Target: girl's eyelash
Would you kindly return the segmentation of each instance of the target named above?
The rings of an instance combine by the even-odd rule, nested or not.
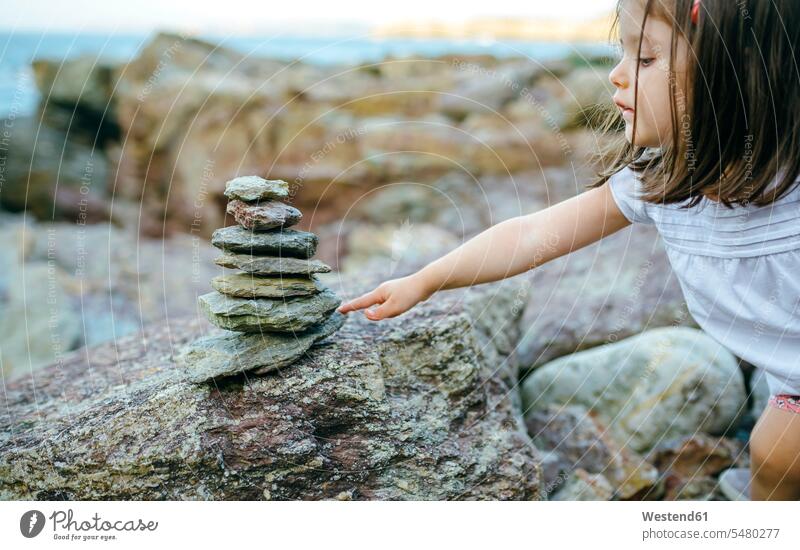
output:
[[[619,45],[618,43],[615,53],[617,62],[622,60],[625,56],[625,53]],[[649,66],[655,61],[655,57],[641,57],[640,62],[645,66]]]

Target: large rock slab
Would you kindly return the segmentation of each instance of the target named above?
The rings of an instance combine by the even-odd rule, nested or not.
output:
[[[238,269],[248,273],[266,275],[303,275],[310,276],[315,273],[326,273],[331,271],[331,267],[319,260],[294,258],[288,257],[254,256],[243,254],[232,254],[226,253],[214,260],[216,264],[224,267]]]
[[[295,363],[265,376],[236,376],[203,384],[190,383],[177,374],[174,356],[186,344],[209,332],[203,320],[171,320],[170,324],[149,327],[145,333],[67,355],[60,364],[7,381],[0,408],[0,499],[173,499],[177,500],[250,499],[541,499],[539,458],[509,397],[514,388],[503,380],[498,369],[506,357],[495,344],[494,333],[513,333],[516,319],[511,319],[507,307],[517,290],[507,282],[441,293],[399,317],[375,323],[360,315],[349,315],[343,327],[324,345],[314,345]],[[335,289],[348,297],[368,291],[377,281]]]
[[[568,355],[535,369],[523,382],[522,393],[524,408],[528,416],[544,410],[551,404],[580,404],[592,411],[618,439],[638,452],[647,451],[662,441],[699,432],[721,434],[734,427],[745,413],[746,403],[744,380],[736,358],[726,349],[702,331],[687,327],[664,327],[649,330],[623,341]]]
[[[345,318],[343,314],[337,312],[322,323],[302,332],[287,334],[274,333],[246,334],[227,332],[202,338],[187,345],[178,356],[176,362],[183,368],[186,380],[198,383],[211,379],[243,372],[252,372],[252,374],[265,374],[286,366],[292,363],[304,354],[314,343],[331,335],[343,325]]]
[[[269,255],[274,256],[288,256],[300,258],[311,258],[315,253],[319,238],[314,233],[290,229],[284,229],[269,231],[251,231],[237,225],[221,228],[214,231],[211,238],[211,242],[215,247],[228,252]]]
[[[342,301],[334,292],[327,288],[314,295],[280,299],[253,299],[230,297],[215,291],[198,297],[199,305],[212,323],[224,329],[242,332],[250,332],[275,331],[284,332],[303,331],[326,319],[334,309],[338,307]]]
[[[282,227],[288,227],[297,223],[302,219],[302,213],[297,209],[284,203],[275,201],[268,201],[256,204],[246,203],[239,200],[232,200],[228,202],[226,211],[243,227],[250,230],[267,230]]]

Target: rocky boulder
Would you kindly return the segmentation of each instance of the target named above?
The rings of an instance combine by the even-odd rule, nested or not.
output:
[[[580,404],[596,414],[618,440],[638,452],[648,451],[665,440],[696,433],[723,434],[735,428],[747,410],[744,379],[735,356],[701,330],[687,327],[662,327],[646,331],[617,343],[608,344],[562,357],[534,370],[523,382],[522,393],[526,417],[530,418],[550,405]]]
[[[65,60],[36,59],[32,64],[32,70],[39,93],[49,102],[54,102],[65,107],[83,109],[91,112],[94,116],[114,118],[113,92],[116,81],[116,65],[92,54],[84,54],[73,59]]]
[[[185,379],[173,359],[186,343],[216,330],[198,317],[147,328],[144,333],[75,353],[55,366],[9,380],[1,400],[4,414],[0,436],[0,499],[542,499],[540,459],[513,404],[514,383],[504,366],[516,333],[512,304],[518,281],[511,281],[440,293],[400,317],[376,323],[355,312],[335,336],[316,343],[303,358],[285,368],[260,377],[247,373],[197,384]],[[334,290],[347,299],[367,291],[376,283],[363,276]]]
[[[42,122],[42,112],[32,116],[18,119],[10,118],[0,121],[4,128],[6,145],[0,159],[0,180],[2,187],[0,194],[0,208],[14,212],[26,211],[41,220],[66,220],[79,223],[92,223],[109,219],[111,214],[111,204],[107,196],[106,182],[109,172],[105,155],[102,150],[78,138],[79,133],[76,129],[66,132]]]

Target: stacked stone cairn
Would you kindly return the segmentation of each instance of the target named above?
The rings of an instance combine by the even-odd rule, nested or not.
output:
[[[289,197],[288,184],[281,180],[267,180],[253,175],[227,181],[225,193],[229,200],[227,210],[239,225],[217,229],[212,236],[212,244],[223,252],[215,261],[218,265],[237,271],[215,277],[210,283],[214,291],[198,298],[200,307],[211,322],[228,332],[202,338],[188,345],[176,359],[189,381],[198,382],[246,371],[258,374],[270,372],[293,363],[314,344],[337,331],[344,322],[345,316],[335,310],[342,303],[335,293],[316,278],[316,274],[330,272],[329,266],[313,257],[319,240],[315,234],[288,228],[301,220],[302,212],[282,201]]]

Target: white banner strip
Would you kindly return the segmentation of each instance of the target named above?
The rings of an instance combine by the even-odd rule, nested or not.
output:
[[[0,502],[2,522],[0,548],[136,548],[154,544],[197,545],[225,548],[281,548],[360,549],[424,547],[497,549],[542,548],[598,548],[598,544],[620,549],[637,548],[776,548],[797,543],[798,505],[792,502],[341,502]]]

